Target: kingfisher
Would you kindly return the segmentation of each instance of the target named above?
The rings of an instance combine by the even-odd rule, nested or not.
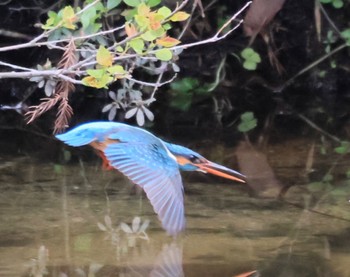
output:
[[[143,189],[151,203],[155,212],[167,233],[174,236],[184,230],[185,226],[184,191],[180,170],[185,171],[196,171],[208,173],[239,182],[245,183],[245,176],[241,173],[210,161],[194,151],[186,147],[166,142],[157,137],[144,129],[117,122],[100,121],[82,124],[65,133],[56,135],[56,138],[71,146],[76,147],[87,145],[91,146],[96,150],[103,160],[104,165],[117,170]]]

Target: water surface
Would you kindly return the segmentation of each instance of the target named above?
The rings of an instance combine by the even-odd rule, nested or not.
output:
[[[85,162],[56,165],[23,157],[17,158],[4,157],[0,172],[0,276],[192,276],[234,276],[257,269],[255,276],[350,276],[350,216],[348,199],[342,195],[337,198],[322,195],[312,202],[310,194],[305,192],[305,186],[295,186],[288,191],[283,201],[272,198],[251,198],[244,186],[228,182],[218,183],[216,178],[202,178],[203,182],[186,181],[186,196],[185,200],[187,223],[187,229],[182,235],[175,239],[166,235],[145,196],[134,186],[115,171],[103,171],[98,163]],[[297,167],[290,167],[288,171],[296,173]]]

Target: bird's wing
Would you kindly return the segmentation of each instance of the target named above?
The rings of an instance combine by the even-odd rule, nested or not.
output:
[[[175,235],[185,228],[185,222],[183,196],[183,189],[181,177],[176,161],[168,155],[163,144],[160,140],[153,144],[146,142],[127,142],[111,143],[105,148],[104,153],[111,165],[125,175],[136,184],[143,188],[148,197],[164,228],[170,235]]]

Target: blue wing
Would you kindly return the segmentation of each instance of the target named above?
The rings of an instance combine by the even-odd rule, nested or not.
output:
[[[177,163],[172,159],[168,157],[166,152],[161,149],[159,144],[152,144],[140,143],[136,144],[132,143],[112,143],[105,149],[104,153],[110,164],[125,175],[136,184],[143,188],[161,222],[163,227],[169,234],[174,235],[178,233],[184,229],[185,225],[183,190],[182,182]]]
[[[104,153],[111,165],[128,177],[132,181],[144,189],[155,211],[168,233],[174,235],[184,229],[185,223],[183,196],[183,187],[178,165],[175,158],[169,151],[163,142],[152,134],[142,129],[124,124],[115,122],[104,122],[102,121],[83,124],[63,134],[55,136],[70,146],[80,146],[89,144],[95,141],[103,143],[106,139],[117,142],[107,144]]]
[[[118,140],[124,142],[132,142],[137,143],[141,142],[148,143],[154,143],[156,144],[160,142],[160,140],[152,134],[140,128],[135,127],[125,124],[117,122],[113,122],[97,121],[83,124],[63,134],[56,135],[55,137],[69,145],[74,147],[86,145],[94,141],[103,142],[107,138]]]

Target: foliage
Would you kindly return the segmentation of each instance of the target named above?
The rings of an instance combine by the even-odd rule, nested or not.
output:
[[[335,152],[339,154],[346,154],[350,153],[350,142],[348,141],[341,141],[339,146],[335,148],[334,149]]]
[[[175,81],[170,84],[172,94],[172,98],[170,104],[170,106],[176,109],[183,111],[188,111],[193,103],[193,99],[196,98],[197,101],[199,101],[210,96],[211,95],[210,90],[211,84],[207,83],[201,85],[198,79],[188,77]]]
[[[250,130],[254,129],[257,125],[257,120],[255,117],[253,112],[246,112],[241,115],[241,121],[238,126],[238,130],[243,133],[249,132]]]
[[[169,62],[173,59],[173,53],[170,48],[180,43],[180,41],[167,35],[167,31],[171,29],[170,23],[185,20],[190,16],[187,13],[179,11],[174,12],[164,6],[154,10],[151,9],[158,5],[161,1],[149,1],[145,2],[128,0],[123,2],[133,8],[124,10],[123,14],[126,20],[125,25],[126,38],[121,42],[106,47],[108,41],[102,36],[95,37],[100,43],[89,44],[89,52],[96,52],[95,60],[92,64],[95,68],[87,68],[85,72],[86,76],[82,80],[82,84],[99,89],[103,88],[107,89],[110,84],[119,80],[131,78],[132,70],[126,70],[126,68],[131,68],[135,59],[130,59],[122,64],[119,61],[124,57],[131,54],[136,53],[140,64],[147,62],[147,57],[155,57],[154,61]],[[77,29],[77,26],[81,26],[80,34],[82,30],[84,33],[98,32],[103,24],[99,23],[104,15],[110,10],[118,6],[121,1],[109,1],[105,8],[100,2],[92,6],[88,9],[78,16],[79,8],[75,11],[71,6],[67,6],[61,9],[58,13],[50,12],[49,17],[42,29],[51,30],[55,30],[54,39],[63,39],[69,35],[74,36],[75,34],[71,32]],[[123,108],[128,110],[125,115],[126,119],[136,116],[136,120],[139,125],[145,124],[145,115],[149,121],[154,119],[153,114],[146,106],[153,102],[153,98],[144,100],[140,91],[139,96],[131,101],[122,98],[127,96],[132,99],[131,95],[119,93],[119,102],[125,104],[121,105],[113,102],[108,106],[103,108],[104,113],[109,111],[109,120],[114,119],[117,109]],[[124,90],[128,85],[128,81],[124,81]],[[89,40],[78,42],[83,45]],[[111,98],[113,97],[113,93],[110,93]],[[85,5],[90,4],[87,1]]]
[[[343,40],[344,38],[347,44],[347,46],[350,46],[350,28],[349,28],[345,29],[345,30],[341,32],[341,34],[343,38]]]
[[[68,126],[69,120],[73,113],[69,103],[70,95],[73,91],[78,90],[83,86],[110,91],[108,94],[112,101],[103,107],[102,111],[108,113],[108,119],[113,120],[118,113],[122,112],[127,119],[134,117],[139,125],[143,125],[146,120],[153,120],[154,116],[149,107],[155,100],[155,94],[159,87],[172,81],[180,69],[175,63],[184,48],[217,41],[224,38],[237,27],[239,23],[226,34],[221,35],[221,29],[211,38],[199,42],[181,45],[181,35],[175,37],[171,35],[182,32],[178,23],[189,19],[191,15],[182,10],[189,0],[184,1],[172,10],[162,4],[160,0],[110,0],[104,1],[94,0],[76,1],[74,6],[64,5],[64,1],[52,6],[58,10],[48,12],[46,21],[42,25],[43,33],[33,39],[28,43],[7,47],[8,50],[31,47],[46,47],[64,52],[60,61],[48,57],[46,63],[37,65],[37,70],[21,67],[21,72],[15,72],[14,76],[25,78],[37,83],[39,88],[44,88],[47,97],[38,105],[30,107],[30,111],[27,115],[28,123],[32,122],[38,117],[54,107],[58,107],[57,118],[55,124],[55,132],[59,132]],[[248,3],[226,23],[226,27],[250,4]],[[18,66],[10,64],[5,65],[19,70]],[[7,72],[1,76],[11,76]],[[186,29],[190,25],[183,25]]]
[[[337,9],[341,8],[345,5],[344,4],[343,0],[320,0],[321,3],[326,4],[332,4],[333,7]]]
[[[260,55],[251,48],[249,47],[246,48],[242,50],[244,51],[241,52],[241,56],[244,60],[243,65],[244,68],[248,70],[256,70],[258,63],[262,62],[261,61]]]

